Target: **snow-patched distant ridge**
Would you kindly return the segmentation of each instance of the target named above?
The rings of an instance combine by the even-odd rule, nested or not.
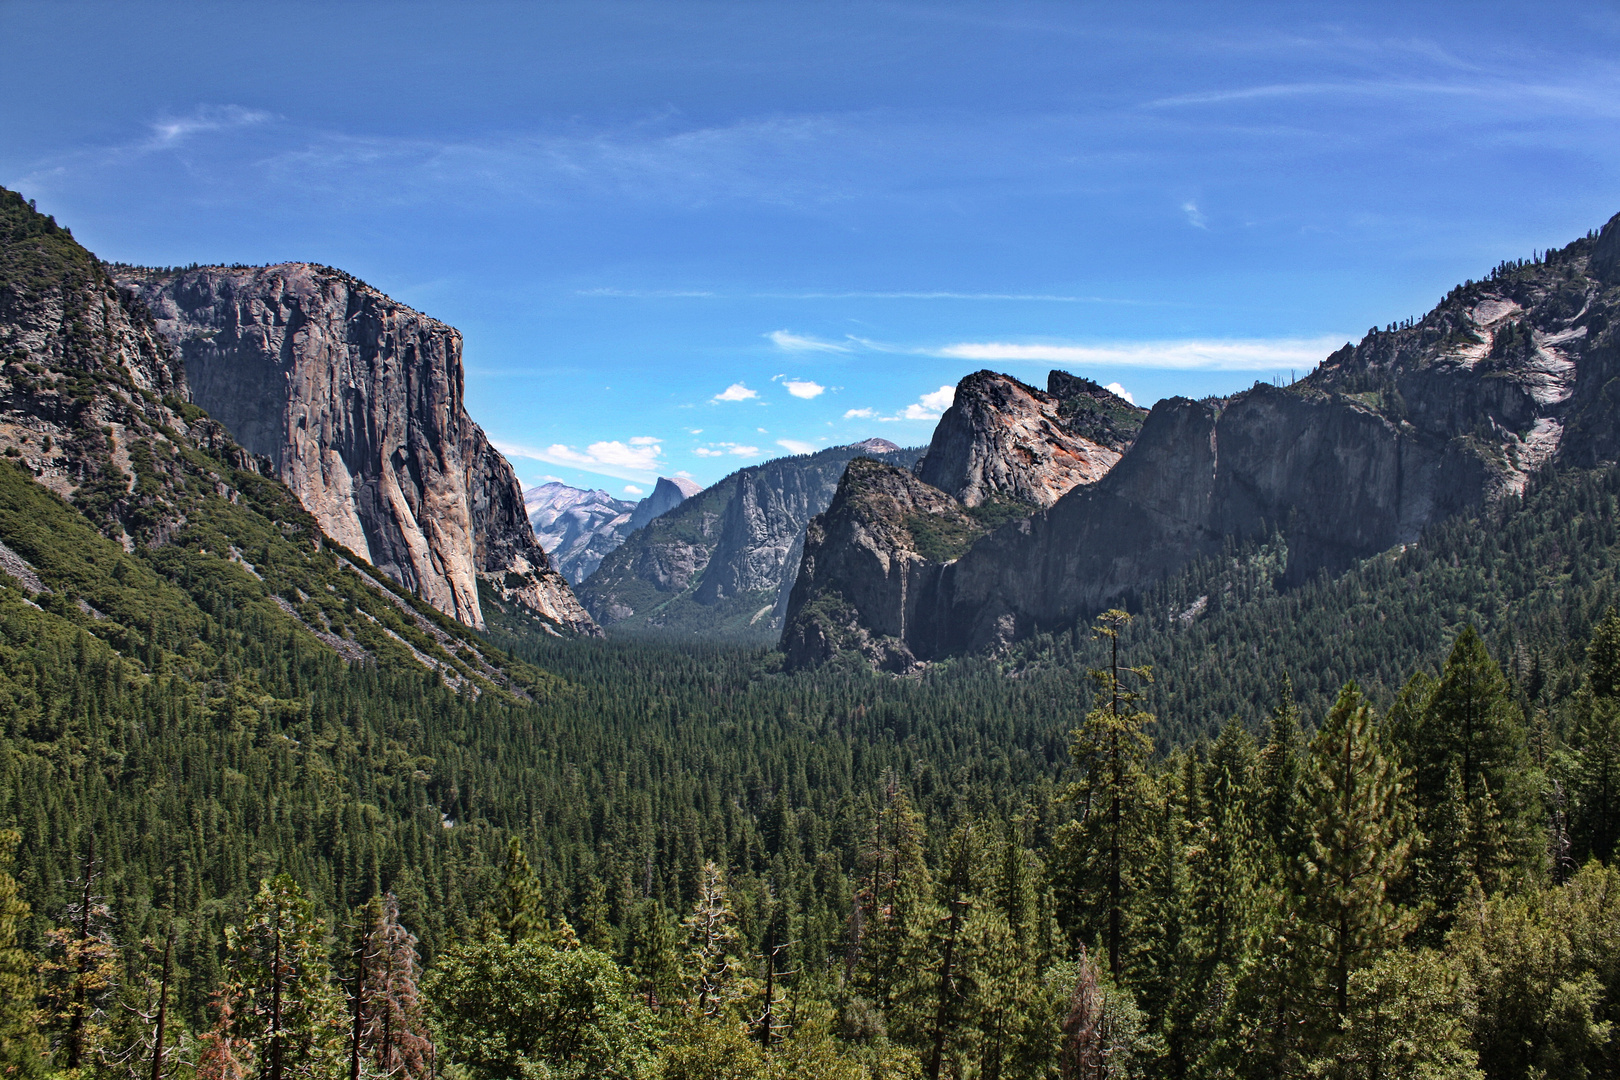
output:
[[[604,556],[619,546],[630,533],[679,505],[703,488],[687,478],[659,478],[653,493],[636,503],[620,500],[599,489],[587,490],[554,481],[524,491],[525,508],[537,538],[571,584],[579,584],[595,570]]]

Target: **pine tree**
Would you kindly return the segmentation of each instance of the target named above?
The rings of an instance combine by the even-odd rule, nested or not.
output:
[[[1250,812],[1258,755],[1252,738],[1235,718],[1224,725],[1212,749],[1203,774],[1204,818],[1195,824],[1197,858],[1190,861],[1192,909],[1203,933],[1201,952],[1206,969],[1233,963],[1248,951],[1252,909],[1261,880],[1253,848],[1253,829]]]
[[[1403,876],[1413,840],[1412,819],[1398,767],[1381,752],[1371,710],[1353,684],[1346,684],[1313,743],[1303,791],[1307,817],[1305,853],[1297,865],[1303,944],[1309,951],[1320,1005],[1337,1021],[1349,1007],[1349,977],[1399,942],[1408,925],[1388,896],[1390,884]]]
[[[418,985],[420,976],[417,940],[400,922],[398,901],[391,892],[368,903],[361,926],[362,932],[357,951],[357,984],[353,989],[351,1004],[361,1022],[356,1025],[353,1066],[358,1066],[361,1055],[383,1076],[422,1080],[431,1074],[433,1047],[423,1016],[423,1003]],[[351,1066],[351,1076],[359,1071]]]
[[[509,945],[534,937],[547,937],[549,929],[545,915],[540,885],[534,875],[518,838],[512,837],[508,843],[508,850],[503,877],[498,896],[497,919],[501,933]]]
[[[921,817],[913,808],[905,791],[892,776],[887,778],[887,802],[874,823],[871,837],[861,854],[861,884],[851,915],[847,970],[850,981],[886,1013],[912,974],[907,967],[922,947],[929,928],[932,879],[924,854],[926,835]]]
[[[1298,706],[1295,702],[1291,677],[1284,674],[1278,705],[1271,712],[1267,742],[1260,754],[1261,825],[1280,866],[1290,865],[1299,854],[1297,820],[1304,743]]]
[[[252,1057],[254,1072],[264,1080],[280,1080],[331,1075],[342,1067],[342,1010],[330,983],[330,971],[323,944],[324,924],[313,914],[313,906],[294,879],[284,873],[262,883],[241,925],[226,928],[232,982],[227,987],[229,1011],[221,1009],[222,1021],[229,1019],[223,1033],[241,1044]]]
[[[738,989],[736,984],[741,963],[735,951],[740,939],[724,873],[712,860],[702,867],[699,885],[699,895],[692,911],[683,922],[688,941],[684,969],[689,1006],[701,1017],[716,1018],[730,1005]]]
[[[676,937],[672,934],[663,905],[654,897],[639,904],[626,937],[624,963],[636,983],[638,993],[650,1010],[677,999],[681,977]]]
[[[92,834],[83,866],[83,875],[64,924],[45,932],[51,953],[40,968],[44,984],[48,1029],[56,1033],[62,1068],[73,1076],[91,1067],[108,1039],[106,1006],[116,991],[119,974],[118,951],[110,935],[111,912],[104,898],[94,892],[98,875]]]
[[[1466,626],[1457,638],[1415,732],[1412,760],[1416,767],[1413,779],[1421,827],[1428,832],[1431,818],[1445,794],[1446,781],[1453,764],[1459,771],[1464,802],[1473,810],[1487,796],[1500,818],[1501,841],[1509,863],[1521,863],[1539,856],[1540,845],[1534,835],[1537,792],[1521,714],[1503,674],[1472,626]],[[1481,882],[1489,888],[1498,875],[1487,868],[1498,856],[1480,849],[1470,859],[1485,875]]]
[[[43,1042],[38,1033],[37,986],[32,958],[20,944],[20,933],[31,907],[22,900],[18,881],[9,873],[21,835],[17,830],[0,829],[0,1075],[12,1080],[27,1080],[43,1073]]]
[[[1080,819],[1073,839],[1078,847],[1084,880],[1081,889],[1094,888],[1102,906],[1102,933],[1107,943],[1109,972],[1117,980],[1124,966],[1126,905],[1143,840],[1145,809],[1144,763],[1153,745],[1143,729],[1154,717],[1136,707],[1141,692],[1126,681],[1152,681],[1147,666],[1123,667],[1119,661],[1119,637],[1132,618],[1125,611],[1113,609],[1098,617],[1094,633],[1109,644],[1110,667],[1091,672],[1098,689],[1096,704],[1075,736],[1070,752],[1082,776],[1074,791]]]

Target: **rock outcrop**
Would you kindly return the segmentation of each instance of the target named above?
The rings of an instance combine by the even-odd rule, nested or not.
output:
[[[583,490],[558,482],[550,482],[524,491],[525,508],[537,538],[557,567],[572,584],[577,585],[593,571],[607,553],[620,544],[628,533],[631,514],[637,504],[615,498],[601,490]]]
[[[533,535],[516,475],[464,409],[461,337],[455,329],[408,308],[339,270],[293,262],[262,268],[210,267],[176,272],[122,267],[114,273],[127,297],[144,305],[183,360],[191,399],[226,426],[239,444],[266,458],[329,536],[462,623],[482,628],[479,583],[569,632],[596,633],[595,626]]]
[[[776,640],[800,558],[805,524],[830,503],[846,463],[866,453],[909,470],[920,451],[902,450],[881,439],[862,443],[771,461],[730,474],[630,535],[580,587],[580,599],[609,632],[707,637],[763,643]]]
[[[702,490],[702,486],[684,477],[659,477],[652,493],[640,500],[633,509],[628,520],[626,534],[642,528],[653,520],[671,511]]]
[[[1603,231],[1534,262],[1503,263],[1487,281],[1460,286],[1423,319],[1373,332],[1330,356],[1307,378],[1286,388],[1261,384],[1225,400],[1159,402],[1114,468],[1094,484],[1075,487],[1043,511],[1001,525],[959,554],[945,551],[928,565],[912,565],[903,544],[885,556],[908,564],[903,600],[872,567],[883,562],[861,552],[893,537],[870,521],[874,514],[903,512],[842,494],[810,534],[826,539],[808,547],[784,629],[783,647],[799,663],[815,663],[841,641],[872,655],[861,634],[882,642],[879,661],[888,665],[996,647],[1043,630],[1065,628],[1139,592],[1224,543],[1280,535],[1287,549],[1286,582],[1296,584],[1415,539],[1432,523],[1522,490],[1532,473],[1555,460],[1584,466],[1620,458],[1620,285],[1611,277],[1620,255],[1619,215]],[[963,491],[984,490],[985,478],[1020,491],[993,470],[953,468],[943,476],[968,479]],[[1012,408],[1029,417],[1029,405],[1009,392]]]
[[[1045,508],[1077,486],[1096,482],[1119,461],[1146,413],[1094,384],[1063,372],[1052,371],[1046,393],[1006,375],[982,370],[963,379],[957,386],[954,402],[941,418],[919,469],[919,478],[972,508],[996,499]]]

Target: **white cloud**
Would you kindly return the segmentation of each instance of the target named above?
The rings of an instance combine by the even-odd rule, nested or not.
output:
[[[906,420],[937,420],[943,412],[954,403],[955,386],[945,385],[935,391],[922,395],[918,402],[908,405],[899,417]]]
[[[816,382],[805,380],[787,380],[783,384],[791,395],[803,399],[812,399],[825,392],[826,388]]]
[[[162,119],[151,124],[152,137],[148,149],[158,149],[177,145],[196,133],[265,123],[273,118],[271,113],[258,110],[251,110],[233,106],[204,106],[183,117]]]
[[[1207,231],[1208,227],[1207,219],[1194,202],[1190,200],[1182,204],[1181,208],[1190,224],[1195,227]]]
[[[693,449],[693,453],[701,457],[716,457],[723,456],[724,451],[702,447]]]
[[[851,351],[848,346],[801,335],[797,335],[784,330],[779,330],[766,335],[779,349],[791,352],[802,352],[813,351],[845,353]]]
[[[789,439],[779,439],[776,444],[795,454],[807,454],[814,453],[818,449],[815,444],[801,440]]]
[[[1106,385],[1105,389],[1132,404],[1136,404],[1134,397],[1119,382],[1113,382]]]
[[[644,489],[633,484],[626,484],[623,489],[626,494],[633,495],[640,495],[644,493]]]
[[[857,408],[847,410],[844,414],[844,419],[860,418],[871,419],[877,416],[876,410],[871,408]]]
[[[630,439],[627,443],[616,440],[591,443],[583,452],[561,443],[539,448],[497,441],[493,444],[504,454],[574,468],[631,481],[652,482],[662,464],[662,449],[657,438],[644,436]]]
[[[1193,339],[1150,342],[1111,343],[1091,346],[1065,345],[1030,345],[994,342],[956,344],[937,351],[941,357],[979,361],[1021,361],[1069,365],[1073,368],[1119,366],[1187,370],[1274,371],[1292,368],[1309,370],[1349,338],[1345,334],[1306,339]]]
[[[728,452],[733,455],[745,457],[757,456],[759,453],[759,449],[753,446],[730,444],[722,444],[729,447]]]
[[[757,398],[759,393],[748,388],[741,381],[730,385],[725,390],[714,396],[711,400],[717,402],[734,402]]]

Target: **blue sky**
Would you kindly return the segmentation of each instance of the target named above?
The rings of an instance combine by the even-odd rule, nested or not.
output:
[[[548,476],[633,497],[658,474],[685,473],[704,483],[765,457],[879,435],[905,445],[925,442],[955,380],[985,366],[1040,383],[1053,365],[1124,387],[1143,405],[1170,394],[1216,394],[1305,371],[1343,340],[1428,309],[1452,284],[1599,226],[1620,208],[1620,8],[1613,3],[1435,4],[706,4],[0,3],[0,183],[33,197],[103,258],[139,263],[317,261],[339,266],[464,332],[469,407],[529,483]]]

